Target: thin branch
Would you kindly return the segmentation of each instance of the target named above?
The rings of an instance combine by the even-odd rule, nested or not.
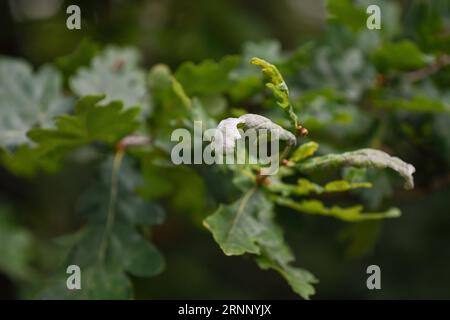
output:
[[[413,71],[406,73],[406,77],[412,82],[416,82],[426,78],[433,74],[437,72],[441,69],[450,64],[450,55],[445,54],[438,56],[431,64],[423,68]]]

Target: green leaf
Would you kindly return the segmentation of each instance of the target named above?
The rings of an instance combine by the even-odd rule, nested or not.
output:
[[[25,133],[34,126],[45,127],[51,126],[53,117],[69,111],[73,104],[73,100],[62,95],[62,80],[60,75],[57,70],[50,66],[43,66],[34,74],[30,65],[22,60],[4,57],[0,57],[0,147],[14,146],[23,143],[30,143]]]
[[[283,183],[281,182],[271,180],[271,184],[268,184],[267,189],[273,192],[282,194],[284,196],[288,196],[292,194],[299,195],[307,195],[313,193],[319,194],[323,192],[323,187],[308,180],[309,179],[299,178],[296,185]]]
[[[319,146],[316,142],[311,141],[306,143],[305,143],[300,146],[295,150],[290,158],[290,161],[297,162],[299,162],[313,155],[317,150]]]
[[[311,273],[305,269],[293,267],[289,265],[280,265],[268,259],[261,258],[257,260],[258,264],[261,268],[265,270],[271,268],[278,272],[288,283],[291,286],[292,290],[298,294],[305,299],[309,299],[313,295],[315,294],[315,289],[313,285],[319,282],[317,278]]]
[[[154,276],[162,272],[165,266],[164,259],[159,251],[151,242],[147,241],[131,227],[124,224],[117,224],[114,229],[110,239],[111,243],[111,250],[118,260],[122,265],[123,269],[133,275],[141,277],[149,277]]]
[[[124,158],[122,163],[118,179],[118,187],[116,211],[116,222],[132,225],[141,225],[148,226],[161,224],[165,217],[165,213],[160,206],[144,200],[138,196],[137,192],[145,183],[144,179],[134,167],[130,159]],[[99,166],[99,176],[82,194],[79,199],[77,207],[79,214],[85,217],[93,223],[102,224],[106,223],[106,219],[108,206],[106,204],[109,202],[110,194],[111,173],[113,168],[113,159],[110,157]],[[147,184],[148,188],[156,187]]]
[[[3,166],[15,175],[23,177],[31,177],[38,171],[42,171],[50,173],[56,172],[60,169],[61,165],[57,159],[48,156],[46,150],[42,148],[34,148],[26,144],[18,146],[13,152],[7,151],[0,153],[0,159]]]
[[[387,99],[378,101],[374,104],[378,107],[390,110],[402,110],[416,112],[450,112],[450,105],[442,102],[438,100],[430,99],[429,97],[418,95],[409,100],[398,98]]]
[[[371,188],[373,184],[366,182],[349,182],[345,180],[336,180],[338,181],[333,181],[326,184],[325,187],[325,191],[328,192],[336,192],[347,191],[352,189],[361,188]]]
[[[158,103],[163,104],[167,104],[171,99],[176,99],[173,108],[175,108],[178,103],[188,111],[191,107],[191,103],[190,99],[187,95],[182,85],[172,74],[170,69],[167,65],[161,64],[157,64],[151,68],[148,77],[149,81],[149,87],[150,87],[153,99]]]
[[[107,104],[114,100],[122,101],[125,108],[140,106],[145,114],[148,110],[148,99],[147,87],[145,79],[145,74],[138,66],[140,57],[137,51],[132,48],[121,48],[109,46],[98,56],[93,59],[89,68],[83,67],[79,69],[75,76],[70,79],[70,87],[78,96],[97,95],[105,95],[106,97],[102,104]]]
[[[348,246],[346,250],[346,255],[353,258],[361,257],[372,251],[379,237],[381,229],[381,221],[366,221],[357,223],[346,226],[339,234],[338,237],[339,241],[348,242]]]
[[[175,77],[182,85],[189,96],[202,95],[209,95],[222,93],[230,87],[232,83],[230,76],[230,72],[237,66],[240,60],[237,56],[227,56],[218,62],[215,62],[211,60],[206,60],[197,65],[191,62],[185,62],[175,71]]]
[[[384,212],[372,212],[366,213],[362,212],[363,207],[359,205],[346,208],[342,208],[338,206],[333,206],[329,208],[324,206],[322,202],[318,200],[309,200],[295,201],[291,199],[278,196],[274,196],[273,199],[277,204],[288,207],[301,212],[309,214],[329,216],[349,222],[355,222],[367,220],[375,220],[387,218],[395,218],[400,216],[401,214],[400,210],[396,208],[392,208]]]
[[[297,115],[294,113],[293,108],[289,100],[289,92],[288,87],[282,76],[278,70],[276,66],[260,58],[255,57],[251,59],[251,63],[261,68],[264,75],[268,81],[266,85],[274,94],[278,104],[281,108],[285,110],[295,129],[298,126]]]
[[[363,8],[356,5],[350,0],[327,0],[326,5],[328,13],[328,19],[333,22],[337,22],[350,27],[353,31],[357,31],[366,28],[366,24],[367,16]]]
[[[2,207],[0,210],[0,241],[2,248],[2,252],[0,256],[0,270],[4,273],[13,278],[20,279],[29,279],[33,275],[30,258],[32,257],[34,239],[30,232],[15,222],[11,213],[7,208]]]
[[[226,255],[240,255],[248,253],[257,255],[256,260],[259,266],[263,269],[273,269],[280,273],[288,282],[294,291],[307,300],[310,295],[314,294],[314,289],[312,284],[317,282],[317,279],[310,273],[305,270],[293,267],[289,264],[295,259],[291,251],[284,241],[281,228],[275,223],[272,203],[265,197],[263,193],[255,188],[246,192],[242,198],[230,205],[225,206],[221,205],[214,214],[204,220],[204,226],[211,231],[215,240]]]
[[[403,40],[395,43],[389,42],[378,48],[374,53],[372,59],[378,70],[385,72],[391,70],[407,70],[416,69],[425,66],[427,62],[427,56],[417,47],[415,43],[408,40]]]
[[[123,272],[114,266],[97,264],[81,269],[81,290],[69,290],[66,285],[67,275],[62,273],[56,278],[52,280],[48,286],[42,290],[38,295],[39,299],[52,300],[103,300],[107,299],[112,300],[117,300],[130,299],[132,296],[132,291],[131,282]]]
[[[149,73],[148,78],[149,86],[154,106],[154,112],[150,120],[150,126],[153,135],[161,139],[170,140],[170,136],[173,130],[182,126],[184,121],[189,118],[192,111],[192,102],[185,92],[183,87],[172,74],[169,67],[163,64],[159,64],[152,67]]]
[[[45,150],[46,153],[52,153],[63,154],[80,146],[94,142],[103,142],[109,144],[115,143],[121,138],[137,129],[138,125],[136,118],[139,112],[139,108],[131,108],[124,110],[121,102],[117,101],[111,102],[104,106],[100,106],[99,103],[103,98],[102,96],[88,96],[79,100],[75,108],[75,114],[61,116],[55,121],[56,128],[52,129],[43,129],[39,128],[29,131],[28,135],[32,140],[38,144],[38,148]]]
[[[138,226],[145,227],[148,232],[148,226],[161,223],[164,217],[164,212],[157,205],[143,202],[134,190],[143,182],[131,163],[125,158],[117,179],[118,183],[117,196],[113,196],[114,180],[110,175],[114,174],[112,159],[109,159],[101,165],[96,182],[86,189],[80,198],[77,206],[79,214],[86,218],[86,225],[79,231],[67,260],[63,267],[73,264],[81,267],[82,277],[82,290],[78,293],[69,291],[65,286],[66,278],[55,277],[52,284],[41,293],[40,297],[56,299],[128,299],[132,297],[132,286],[125,273],[140,277],[149,277],[161,273],[165,265],[164,259],[156,247],[137,231]],[[59,273],[63,274],[64,270]]]
[[[100,142],[112,145],[128,134],[133,132],[140,125],[135,119],[139,112],[138,108],[123,109],[121,102],[116,101],[103,106],[97,104],[104,97],[98,96],[88,96],[79,100],[76,106],[74,115],[64,115],[57,118],[55,122],[56,128],[45,129],[41,128],[36,128],[29,131],[28,136],[36,145],[32,147],[25,145],[20,146],[13,152],[5,151],[0,154],[0,159],[5,167],[16,175],[30,177],[38,171],[55,172],[61,167],[61,159],[70,152],[82,146],[96,142]]]
[[[360,149],[360,150],[338,154],[329,154],[324,156],[311,158],[296,165],[296,166],[301,172],[308,173],[317,170],[323,170],[328,168],[332,168],[346,166],[361,167],[386,168],[390,168],[399,173],[405,179],[405,189],[412,189],[414,186],[413,174],[415,170],[414,166],[403,161],[397,157],[393,157],[382,151],[373,149]]]
[[[370,188],[372,187],[371,183],[363,182],[349,182],[345,180],[340,180],[332,181],[328,183],[323,187],[308,180],[304,178],[299,178],[296,185],[288,184],[276,181],[271,181],[266,188],[272,192],[279,193],[286,197],[290,195],[298,195],[302,196],[311,194],[312,193],[318,194],[325,193],[338,192],[342,192],[354,189],[361,188]]]
[[[99,49],[96,43],[89,39],[83,39],[75,50],[71,53],[65,56],[60,57],[56,59],[55,64],[58,69],[62,72],[64,78],[67,82],[70,77],[75,74],[80,67],[87,67],[91,62],[97,53]]]
[[[265,210],[272,210],[269,202],[265,201],[261,201],[262,195],[254,189],[251,189],[238,201],[228,206],[221,205],[214,214],[204,220],[204,226],[213,233],[214,238],[226,255],[240,255],[247,253],[260,254],[261,250],[259,244],[260,241],[265,241],[260,238],[267,236],[270,231],[267,226],[263,222],[259,220],[259,215],[263,214]]]

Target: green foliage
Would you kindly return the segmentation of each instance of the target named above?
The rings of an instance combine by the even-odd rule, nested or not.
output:
[[[79,198],[78,212],[88,221],[72,242],[70,252],[59,273],[39,295],[43,298],[111,299],[127,299],[132,298],[133,292],[127,273],[140,277],[154,276],[162,271],[165,263],[162,256],[153,244],[137,231],[138,226],[148,229],[151,226],[162,223],[164,219],[164,211],[157,205],[143,201],[136,193],[136,189],[143,183],[138,175],[134,171],[132,164],[128,161],[124,161],[121,168],[120,154],[113,159],[106,159],[100,167],[98,174],[97,183],[93,183]],[[83,290],[69,292],[66,288],[64,269],[66,265],[77,265],[83,270],[82,285]]]
[[[39,128],[30,130],[28,135],[33,141],[37,143],[39,148],[45,150],[46,153],[57,154],[62,154],[77,147],[97,141],[112,144],[116,142],[127,134],[133,132],[139,125],[135,119],[141,109],[137,108],[131,108],[124,111],[122,102],[118,101],[111,102],[104,106],[99,106],[98,103],[103,100],[104,96],[87,96],[78,101],[76,106],[74,115],[64,115],[57,118],[54,129],[43,129]]]
[[[281,228],[275,223],[274,218],[273,205],[262,192],[253,187],[245,193],[242,198],[230,205],[224,206],[220,206],[215,213],[204,220],[204,224],[212,233],[216,241],[226,255],[241,255],[247,253],[254,254],[260,267],[264,269],[273,269],[280,273],[288,282],[294,291],[307,300],[315,291],[312,285],[318,281],[313,275],[306,271],[301,269],[295,268],[290,265],[294,258],[289,248],[285,243],[283,239]]]
[[[373,247],[380,230],[377,220],[400,217],[400,209],[388,207],[385,200],[393,195],[395,181],[381,169],[393,169],[405,179],[405,188],[413,188],[415,167],[399,158],[414,160],[422,185],[427,174],[439,177],[448,169],[450,144],[448,109],[448,41],[432,39],[422,30],[443,31],[442,20],[431,23],[424,17],[403,31],[396,3],[377,1],[381,6],[394,8],[383,19],[385,28],[375,33],[365,29],[366,14],[362,6],[349,1],[329,0],[327,7],[333,23],[319,39],[303,44],[291,52],[282,52],[279,41],[250,42],[244,45],[242,56],[228,56],[216,61],[209,59],[199,63],[185,62],[172,70],[166,65],[154,64],[147,73],[139,66],[140,56],[134,48],[107,47],[101,52],[93,42],[85,41],[73,54],[57,59],[56,64],[63,76],[52,66],[43,66],[35,74],[26,62],[9,58],[0,58],[0,157],[2,166],[14,175],[32,177],[38,172],[53,173],[73,165],[98,167],[90,180],[82,185],[79,200],[72,206],[79,219],[76,232],[60,239],[68,253],[61,265],[55,266],[38,296],[46,298],[133,298],[133,282],[159,274],[165,267],[164,259],[152,241],[152,227],[163,222],[167,210],[175,220],[192,216],[195,224],[200,220],[226,255],[250,255],[261,269],[277,271],[298,295],[308,300],[315,292],[316,276],[294,265],[294,255],[288,244],[283,217],[296,211],[310,215],[330,217],[351,223],[340,234],[340,240],[350,243],[346,252],[351,256],[362,255]],[[260,165],[174,165],[170,158],[171,146],[170,136],[174,128],[185,128],[191,131],[195,120],[203,120],[203,128],[231,129],[235,134],[230,148],[241,138],[236,129],[265,128],[276,129],[287,147],[278,154],[281,166],[275,175],[263,176]],[[33,236],[7,216],[0,215],[0,234],[3,243],[8,243],[7,260],[0,260],[0,268],[10,276],[20,278],[29,272],[28,253]],[[83,270],[82,291],[68,291],[65,287],[65,266],[77,263]],[[307,128],[313,141],[300,137],[302,126]],[[424,166],[424,158],[429,156],[440,165]],[[307,264],[306,252],[297,263]],[[137,143],[127,144],[129,138],[136,138]],[[67,85],[63,94],[63,79]],[[271,93],[264,91],[264,83]]]
[[[329,20],[333,22],[345,24],[353,30],[357,31],[365,28],[367,16],[363,8],[354,4],[351,0],[327,0],[327,9],[329,16]]]
[[[200,64],[196,65],[191,62],[187,62],[181,65],[177,70],[174,77],[180,82],[189,96],[203,95],[205,94],[212,95],[221,93],[230,88],[231,81],[229,74],[235,68],[239,62],[239,58],[235,56],[229,56],[216,63],[216,62],[209,60],[204,61]]]
[[[350,222],[355,222],[367,220],[376,220],[386,218],[395,218],[400,216],[400,210],[396,208],[392,208],[385,212],[375,213],[362,213],[363,207],[361,206],[355,206],[346,208],[342,208],[338,206],[333,206],[330,208],[325,207],[323,203],[318,200],[306,200],[298,202],[288,199],[280,197],[275,197],[274,199],[277,204],[285,206],[304,213],[311,214],[329,216],[335,217],[342,220]]]
[[[269,82],[266,83],[266,86],[271,89],[275,96],[278,104],[281,108],[285,110],[289,117],[294,127],[297,128],[298,124],[297,115],[294,113],[293,108],[289,100],[289,91],[287,85],[282,76],[278,70],[275,66],[260,58],[255,57],[251,59],[251,63],[260,67],[263,73]]]
[[[310,141],[312,142],[305,143],[298,147],[293,153],[290,159],[290,160],[294,162],[298,162],[303,160],[313,155],[317,150],[319,146],[316,142]]]
[[[424,96],[416,96],[409,100],[397,98],[388,99],[381,101],[377,105],[377,106],[388,109],[401,110],[416,112],[450,112],[450,105],[442,102],[438,100],[434,100]]]
[[[56,59],[55,64],[62,73],[66,83],[69,78],[75,74],[80,67],[88,67],[94,57],[95,57],[99,50],[98,45],[93,41],[88,39],[84,39],[79,45],[74,52],[66,56],[61,57]]]
[[[34,240],[32,234],[25,228],[17,223],[8,208],[1,207],[0,210],[0,241],[3,247],[1,256],[0,257],[0,270],[13,278],[26,279],[30,277],[33,273],[30,267],[30,259]]]
[[[374,52],[373,59],[375,65],[380,71],[385,72],[392,69],[397,70],[405,70],[416,69],[425,66],[427,60],[425,54],[421,52],[419,48],[412,42],[407,40],[403,40],[397,43],[388,43]]]

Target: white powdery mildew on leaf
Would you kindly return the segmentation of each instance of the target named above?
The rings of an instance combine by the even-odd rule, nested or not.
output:
[[[305,161],[297,166],[300,171],[307,172],[328,167],[347,166],[381,168],[379,169],[390,168],[399,173],[405,180],[405,189],[412,189],[414,186],[413,174],[415,171],[415,166],[405,162],[399,158],[391,156],[382,151],[373,149],[366,148],[360,150],[338,154],[330,154],[325,156],[313,158]]]
[[[31,64],[21,60],[13,58],[1,57],[0,60],[0,146],[10,147],[23,143],[29,143],[29,139],[26,136],[26,132],[34,126],[45,127],[50,127],[55,116],[69,111],[73,104],[73,99],[64,96],[62,92],[62,79],[60,73],[53,66],[45,65],[34,73]]]
[[[125,108],[137,106],[142,107],[143,111],[147,110],[148,106],[148,95],[145,78],[145,73],[139,68],[140,54],[133,48],[109,46],[105,49],[103,53],[93,59],[90,66],[80,68],[76,74],[70,81],[70,87],[78,96],[95,95],[106,95],[106,98],[102,101],[103,105],[116,100],[123,101]]]
[[[238,118],[228,118],[221,121],[216,128],[218,130],[214,137],[212,144],[216,150],[220,148],[226,152],[234,150],[236,143],[236,141],[242,138],[241,134],[238,128],[238,124],[244,124],[246,130],[251,129],[257,130],[261,129],[269,131],[274,136],[281,140],[286,140],[291,145],[296,145],[296,137],[290,132],[278,125],[274,123],[269,119],[263,116],[254,114],[246,114]],[[220,146],[220,142],[222,142],[222,146]]]

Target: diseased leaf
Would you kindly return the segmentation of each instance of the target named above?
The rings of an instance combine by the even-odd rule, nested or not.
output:
[[[262,129],[269,131],[273,135],[281,140],[286,140],[289,145],[296,145],[296,137],[290,132],[284,129],[280,126],[274,123],[266,117],[254,114],[246,114],[238,118],[228,118],[223,120],[218,124],[217,129],[218,131],[212,144],[214,149],[224,150],[226,153],[235,149],[236,141],[242,138],[237,125],[243,124],[246,129],[253,129],[257,130]],[[218,141],[222,142],[221,146]]]
[[[367,220],[374,220],[399,217],[401,214],[400,210],[396,208],[392,208],[384,212],[374,212],[366,213],[362,212],[363,207],[359,205],[346,208],[342,208],[338,206],[333,206],[329,208],[324,206],[322,202],[318,200],[309,200],[295,201],[291,199],[278,196],[272,197],[277,204],[288,207],[301,212],[309,214],[322,215],[334,217],[349,222],[355,222]]]
[[[43,127],[50,127],[54,116],[68,112],[71,108],[73,104],[73,99],[66,97],[62,94],[62,80],[60,75],[57,70],[50,66],[43,66],[34,74],[31,65],[21,60],[12,58],[0,57],[0,147],[6,147],[15,146],[22,143],[30,143],[25,133],[34,126]]]
[[[338,154],[329,154],[324,156],[312,158],[298,164],[296,166],[301,172],[308,173],[317,170],[323,170],[328,168],[332,168],[345,166],[362,167],[385,168],[390,168],[398,172],[405,179],[405,189],[411,189],[414,187],[413,174],[415,170],[414,166],[403,161],[397,157],[393,157],[382,151],[371,149],[360,149],[360,150]]]
[[[122,101],[125,108],[140,106],[145,114],[149,108],[148,101],[149,101],[144,73],[138,66],[140,58],[138,53],[135,49],[129,48],[121,48],[110,46],[105,49],[102,53],[94,58],[89,68],[83,67],[79,69],[75,76],[70,79],[70,87],[78,96],[97,95],[105,95],[106,97],[101,104],[107,104],[113,101]]]

